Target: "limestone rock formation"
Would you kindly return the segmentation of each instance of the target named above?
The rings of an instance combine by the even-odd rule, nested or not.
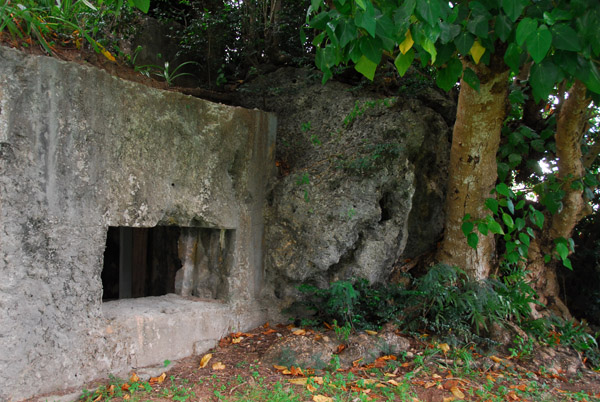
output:
[[[431,88],[409,88],[400,97],[385,99],[365,89],[359,90],[338,82],[329,82],[323,87],[319,75],[307,69],[283,68],[240,87],[240,103],[246,107],[255,107],[276,113],[278,119],[277,158],[280,178],[273,184],[266,220],[266,276],[268,284],[264,295],[274,300],[278,306],[286,306],[299,295],[295,285],[307,283],[323,287],[332,281],[353,277],[362,277],[374,282],[385,281],[397,260],[412,258],[434,247],[443,229],[443,207],[452,121],[455,105],[451,99]]]

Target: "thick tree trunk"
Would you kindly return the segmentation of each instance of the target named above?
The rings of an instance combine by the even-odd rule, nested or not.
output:
[[[563,181],[562,188],[565,192],[562,209],[550,218],[544,228],[547,235],[541,235],[532,241],[529,252],[528,269],[533,287],[537,291],[541,302],[545,304],[557,314],[566,318],[570,317],[568,310],[560,298],[560,287],[557,280],[555,264],[544,264],[544,254],[551,254],[554,247],[554,240],[560,238],[569,238],[576,224],[586,215],[590,212],[590,208],[583,198],[583,191],[571,186],[573,181],[581,178],[585,173],[581,149],[581,140],[586,128],[588,108],[590,104],[590,99],[586,97],[586,86],[577,80],[571,88],[568,96],[561,108],[559,113],[555,138],[558,161],[558,178]]]
[[[468,65],[480,77],[480,91],[476,91],[463,81],[461,82],[456,121],[454,126],[450,160],[448,190],[445,207],[446,211],[446,225],[444,238],[437,256],[437,260],[464,269],[472,279],[485,279],[490,271],[495,249],[494,239],[492,235],[485,236],[479,235],[479,241],[476,250],[469,246],[461,229],[464,215],[470,214],[472,218],[480,218],[488,214],[484,204],[495,184],[497,176],[496,154],[499,146],[502,126],[507,110],[508,78],[508,70],[501,61],[492,64],[495,68],[482,65]]]

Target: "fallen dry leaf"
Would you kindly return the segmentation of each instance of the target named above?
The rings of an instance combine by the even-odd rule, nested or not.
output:
[[[320,385],[323,385],[324,382],[323,377],[311,377],[313,382]]]
[[[162,383],[165,379],[166,377],[166,373],[162,373],[160,376],[156,377],[154,377],[150,378],[149,382],[150,384],[154,384],[158,383],[158,384]]]
[[[130,378],[130,383],[134,383],[139,381],[140,380],[136,373],[134,372],[133,372]]]
[[[500,358],[494,355],[492,355],[491,354],[490,359],[497,363],[501,363],[503,360]]]
[[[290,370],[286,369],[285,369],[281,371],[281,374],[286,375],[290,375],[292,374]]]
[[[231,339],[232,344],[237,344],[241,342],[243,338],[243,337],[239,336],[241,337],[232,338],[232,341]]]
[[[342,344],[338,345],[338,346],[336,350],[335,354],[339,354],[340,353],[344,350],[346,349],[346,345]]]
[[[297,385],[306,385],[308,380],[308,378],[296,378],[288,380],[289,383]]]
[[[217,362],[212,365],[212,369],[215,370],[224,370],[226,366],[221,362]]]
[[[124,383],[123,385],[122,383],[121,390],[126,391],[130,388],[130,385],[128,383]]]
[[[432,375],[432,378],[440,380],[438,379],[442,379],[443,378],[439,375],[435,373]]]
[[[363,359],[362,357],[352,362],[352,366],[354,367],[358,367],[360,364],[360,363]]]
[[[393,355],[385,355],[387,356],[383,356],[376,359],[377,360],[385,361],[392,360],[396,361],[397,359],[397,357]]]
[[[101,393],[97,398],[92,401],[93,402],[99,402],[102,398],[103,397]]]
[[[451,389],[456,387],[461,384],[456,380],[448,380],[443,384],[443,388],[447,390],[451,390]]]
[[[377,335],[377,331],[367,330],[364,331],[367,333],[367,334],[372,336]]]
[[[201,369],[207,366],[208,362],[211,360],[213,355],[209,353],[203,356],[200,362],[199,368]]]
[[[130,395],[129,394],[125,394],[124,396],[123,394],[123,398],[124,400],[128,400],[130,399]]]
[[[452,387],[450,390],[455,397],[459,399],[464,399],[465,397],[464,393],[458,388],[456,387]]]
[[[389,383],[395,386],[399,386],[400,384],[395,380],[391,379],[386,382]]]
[[[294,335],[301,336],[299,335],[304,335],[306,334],[306,330],[303,329],[299,329],[295,331],[294,330],[293,335]]]
[[[316,392],[317,390],[317,388],[310,384],[307,384],[307,388],[312,394],[312,392]]]
[[[315,402],[333,402],[333,398],[328,397],[323,395],[313,395],[312,400]]]
[[[423,387],[427,389],[433,387],[438,383],[431,381],[430,382],[426,382]]]
[[[444,352],[445,353],[446,353],[450,350],[450,346],[446,343],[443,343],[438,345],[438,348]]]
[[[455,400],[455,398],[453,397],[444,397],[443,400],[443,402],[450,402]]]
[[[273,365],[274,368],[280,371],[286,370],[288,368],[285,366],[277,365]]]
[[[304,374],[301,368],[297,367],[291,366],[290,371],[291,375],[298,376],[303,376]]]
[[[277,331],[271,328],[261,333],[264,335],[268,335],[274,333],[278,332]]]

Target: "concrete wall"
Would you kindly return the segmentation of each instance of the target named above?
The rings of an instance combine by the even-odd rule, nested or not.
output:
[[[265,315],[255,301],[262,285],[263,213],[266,185],[273,171],[275,117],[259,111],[225,106],[116,79],[102,71],[45,57],[31,56],[0,46],[0,373],[0,400],[14,401],[64,387],[77,386],[94,378],[189,355],[210,348],[219,337],[232,329],[241,330],[261,323]],[[101,273],[108,226],[152,227],[158,224],[232,229],[235,245],[228,280],[229,295],[225,301],[196,301],[173,295],[102,303]]]

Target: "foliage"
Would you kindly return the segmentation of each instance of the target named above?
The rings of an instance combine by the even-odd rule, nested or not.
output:
[[[179,64],[178,66],[172,69],[170,68],[170,64],[167,60],[162,67],[155,65],[148,65],[136,66],[136,69],[146,76],[154,75],[165,80],[166,83],[170,86],[174,84],[174,81],[181,77],[186,76],[192,76],[193,74],[178,71],[183,67],[187,65],[197,64],[196,62],[190,61]]]
[[[416,58],[424,65],[432,64],[437,70],[436,84],[447,91],[461,78],[474,88],[478,89],[479,77],[468,65],[463,66],[459,59],[470,56],[475,64],[503,61],[516,75],[524,63],[532,63],[530,85],[537,100],[547,97],[556,85],[566,77],[575,77],[584,82],[591,91],[600,94],[600,76],[594,61],[600,54],[600,35],[595,28],[600,20],[599,6],[597,0],[565,1],[520,1],[448,3],[441,0],[420,1],[410,0],[398,5],[395,1],[337,0],[327,3],[322,0],[312,0],[306,27],[318,32],[312,43],[316,48],[316,65],[324,74],[324,82],[332,76],[332,67],[352,61],[357,71],[372,80],[377,67],[384,58],[392,58],[399,73],[402,77]]]
[[[51,0],[22,0],[18,1],[8,0],[0,0],[0,32],[7,32],[18,45],[29,46],[33,44],[32,38],[40,44],[47,53],[54,54],[56,45],[74,45],[80,48],[85,41],[96,51],[101,53],[110,60],[115,61],[114,56],[106,50],[105,46],[112,33],[118,28],[118,24],[125,22],[131,17],[130,11],[134,8],[147,13],[150,0],[130,0],[124,4],[122,0],[106,0],[98,2],[94,2],[87,0],[68,0],[55,2]]]
[[[530,303],[534,302],[534,292],[524,281],[522,277],[513,276],[503,282],[491,279],[484,281],[470,281],[460,269],[441,264],[432,267],[423,277],[415,279],[411,289],[404,289],[401,285],[387,284],[370,285],[365,279],[333,282],[329,288],[321,289],[307,285],[301,285],[299,289],[308,296],[304,306],[316,313],[315,317],[322,321],[348,323],[355,329],[376,329],[387,322],[399,322],[401,326],[411,331],[426,331],[442,335],[460,338],[460,342],[467,342],[472,339],[478,339],[482,330],[488,330],[491,323],[501,323],[507,320],[521,321],[530,314]]]

